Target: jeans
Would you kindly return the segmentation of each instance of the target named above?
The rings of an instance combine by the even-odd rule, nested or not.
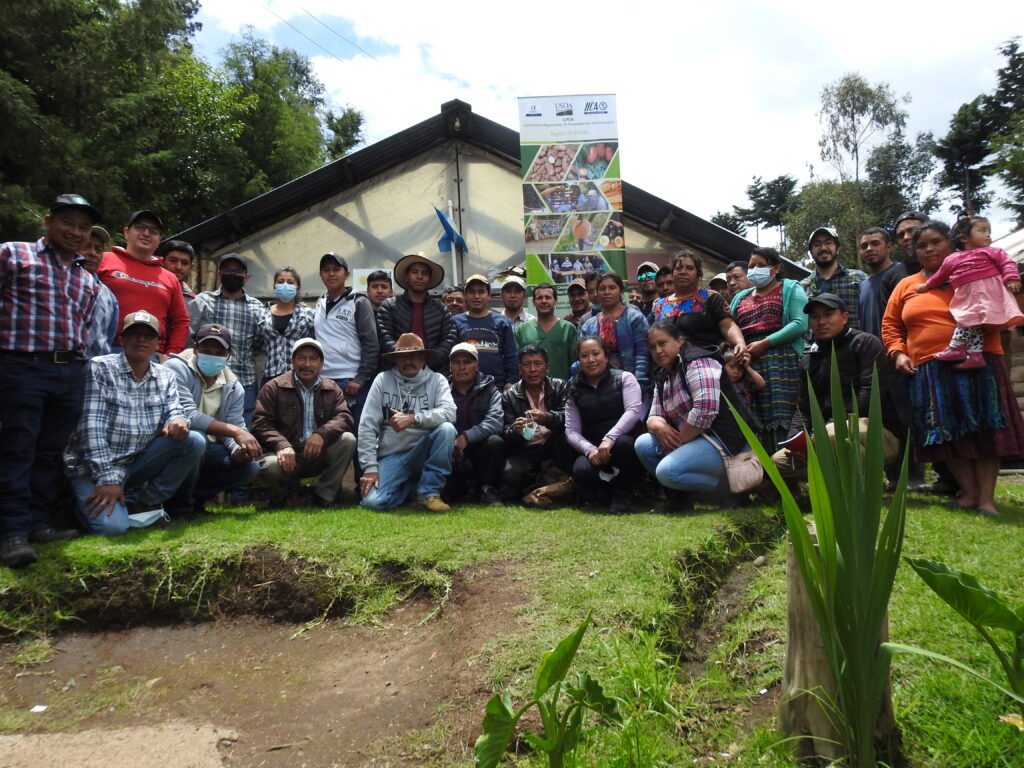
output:
[[[452,423],[443,423],[435,428],[411,448],[404,452],[390,455],[380,459],[378,466],[379,487],[372,488],[361,501],[361,505],[369,509],[382,510],[398,507],[414,494],[418,501],[434,496],[439,496],[452,469],[452,454],[456,437],[456,429]]]
[[[226,447],[221,443],[207,440],[204,454],[200,462],[188,475],[171,498],[166,501],[165,508],[172,517],[177,513],[190,514],[197,504],[201,504],[221,492],[230,490],[247,484],[258,472],[260,467],[258,462],[252,461],[240,463],[233,461]]]
[[[635,445],[636,454],[645,468],[655,477],[660,485],[672,490],[708,492],[716,490],[726,477],[723,459],[714,446],[702,436],[683,444],[666,455],[660,443],[652,433],[646,433],[637,438]]]
[[[81,415],[84,389],[84,360],[61,364],[17,353],[0,352],[0,539],[23,536],[50,525],[49,517],[61,488],[64,471],[62,452]]]
[[[259,388],[256,382],[251,384],[243,385],[244,392],[243,409],[243,417],[246,429],[251,430],[256,401]]]
[[[200,432],[190,431],[181,441],[162,436],[155,438],[145,450],[129,464],[122,487],[126,501],[130,504],[136,503],[144,508],[157,507],[172,496],[189,474],[200,464],[206,448],[206,436]],[[107,536],[116,536],[125,533],[129,527],[128,510],[124,504],[116,503],[111,513],[92,516],[86,511],[86,502],[97,486],[90,475],[70,477],[70,481],[76,500],[76,515],[88,533]]]

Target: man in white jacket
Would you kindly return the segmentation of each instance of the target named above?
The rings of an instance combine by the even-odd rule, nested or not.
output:
[[[360,418],[358,433],[358,455],[363,471],[359,483],[363,506],[371,509],[384,510],[398,507],[411,497],[421,506],[431,512],[446,512],[450,507],[440,499],[441,490],[452,470],[452,457],[456,434],[455,426],[456,408],[448,383],[444,376],[431,370],[427,364],[434,354],[415,333],[403,333],[392,351],[381,356],[394,362],[394,368],[381,373],[373,381]]]

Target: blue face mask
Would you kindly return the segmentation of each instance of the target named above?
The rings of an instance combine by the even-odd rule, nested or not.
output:
[[[753,267],[748,269],[747,278],[755,287],[763,287],[769,284],[772,280],[771,267]]]
[[[206,376],[215,376],[221,372],[227,365],[227,357],[198,353],[197,358],[197,367],[202,374]]]
[[[290,283],[279,283],[274,285],[274,294],[281,302],[288,302],[295,298],[297,294],[297,286]]]

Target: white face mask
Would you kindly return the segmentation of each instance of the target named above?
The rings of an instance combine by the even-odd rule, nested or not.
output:
[[[773,278],[770,267],[754,267],[748,269],[747,278],[755,287],[763,287],[769,284]]]

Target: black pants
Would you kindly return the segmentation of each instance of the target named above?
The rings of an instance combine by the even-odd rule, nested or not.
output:
[[[618,469],[619,473],[610,481],[601,480],[598,473],[609,470],[609,465],[594,466],[585,455],[577,455],[572,470],[574,480],[581,493],[594,495],[616,489],[631,490],[642,475],[644,470],[634,449],[634,436],[627,434],[617,438],[611,450],[610,466]]]
[[[521,497],[523,490],[535,480],[543,461],[550,459],[554,461],[557,467],[567,474],[571,474],[573,462],[576,454],[568,443],[563,433],[552,433],[544,444],[537,446],[528,446],[508,456],[505,465],[501,488],[504,495],[510,497]]]
[[[491,435],[486,440],[468,447],[460,459],[453,461],[453,469],[442,493],[442,498],[447,502],[460,500],[471,492],[480,492],[484,486],[499,487],[505,462],[506,445],[501,435]]]

